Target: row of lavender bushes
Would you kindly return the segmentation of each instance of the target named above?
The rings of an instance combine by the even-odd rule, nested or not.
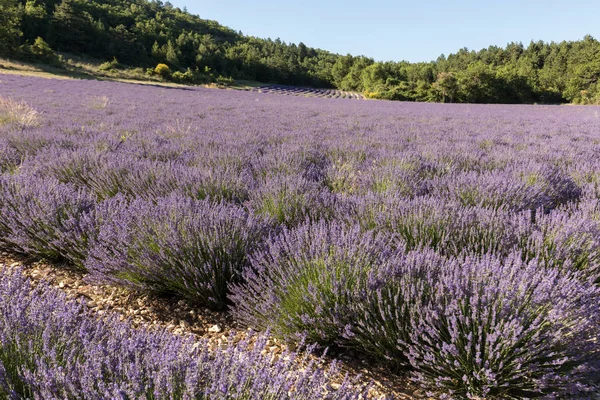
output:
[[[228,308],[240,321],[293,341],[306,336],[310,342],[356,350],[409,375],[433,395],[456,397],[518,398],[589,393],[600,385],[598,337],[600,208],[597,118],[590,109],[568,108],[462,107],[429,105],[397,106],[383,102],[341,105],[321,99],[255,99],[252,94],[185,92],[153,88],[128,88],[113,96],[119,85],[111,86],[103,107],[84,106],[90,99],[75,89],[80,83],[55,83],[46,98],[58,100],[67,94],[80,101],[57,120],[49,99],[39,105],[48,117],[45,125],[30,129],[6,128],[0,137],[0,248],[36,257],[64,261],[93,280],[127,285],[138,289],[179,295],[212,308]],[[180,108],[145,105],[144,117],[130,107],[159,92],[166,103]]]
[[[267,349],[267,336],[254,334],[237,343],[231,339],[215,351],[210,351],[207,343],[172,334],[164,330],[135,328],[127,322],[121,322],[116,314],[99,318],[89,314],[81,303],[66,299],[63,293],[42,283],[33,286],[21,271],[4,271],[0,272],[0,396],[4,399],[199,399],[308,399],[356,399],[364,397],[369,388],[357,386],[349,379],[343,379],[334,388],[331,378],[340,375],[335,364],[325,370],[319,367],[320,359],[310,360],[295,353],[285,352],[276,361]]]

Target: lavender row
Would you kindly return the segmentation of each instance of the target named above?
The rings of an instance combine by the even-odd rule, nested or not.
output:
[[[231,340],[220,349],[209,351],[207,343],[194,341],[192,337],[180,337],[159,329],[147,330],[133,327],[127,322],[120,322],[117,314],[99,319],[86,313],[82,304],[66,300],[65,295],[43,283],[34,286],[19,272],[2,272],[0,284],[0,397],[11,399],[33,398],[40,399],[190,399],[196,398],[215,399],[313,399],[317,398],[340,399],[357,399],[365,394],[368,388],[351,388],[351,381],[347,379],[339,383],[334,391],[330,378],[338,374],[334,366],[327,370],[319,369],[316,365],[320,360],[311,361],[291,353],[284,353],[275,361],[267,350],[267,336],[255,335],[235,344]]]
[[[423,196],[412,199],[397,195],[378,195],[339,197],[327,192],[301,191],[288,181],[284,182],[285,194],[269,193],[259,208],[209,200],[197,200],[182,193],[174,193],[165,197],[129,199],[121,194],[106,200],[99,200],[85,189],[53,179],[20,174],[0,176],[0,248],[48,259],[69,261],[74,267],[102,271],[108,276],[128,265],[139,265],[158,269],[153,273],[171,274],[174,269],[187,267],[174,265],[171,260],[190,265],[211,265],[214,270],[230,271],[223,276],[217,274],[221,281],[218,298],[224,299],[226,283],[240,272],[250,254],[279,229],[280,223],[321,219],[343,221],[349,226],[358,225],[364,231],[372,230],[401,238],[408,249],[433,248],[447,256],[457,256],[463,253],[505,255],[515,249],[523,253],[526,259],[540,258],[559,267],[584,271],[587,276],[599,280],[598,238],[600,233],[599,212],[592,199],[548,212],[543,208],[515,212],[508,207],[494,208],[465,205],[457,201],[443,201],[433,196]],[[94,257],[88,261],[89,252],[93,247]],[[154,281],[163,281],[162,277],[154,277]],[[167,247],[171,253],[162,254]],[[291,193],[302,193],[296,198]]]
[[[600,366],[598,286],[576,273],[567,273],[537,260],[523,261],[522,254],[515,252],[501,258],[488,255],[446,258],[431,250],[406,252],[404,242],[335,223],[329,224],[321,222],[282,232],[270,241],[267,249],[253,254],[251,267],[244,271],[244,282],[233,288],[234,316],[249,325],[269,329],[283,337],[293,338],[309,334],[308,338],[325,346],[338,346],[356,349],[392,366],[410,370],[412,378],[433,394],[440,391],[461,398],[483,397],[512,398],[580,394],[598,389]]]
[[[268,85],[257,87],[251,89],[252,91],[288,95],[311,97],[343,98],[354,99],[363,99],[364,97],[362,94],[354,92],[349,92],[327,89],[322,89],[302,88],[290,86],[276,85]]]

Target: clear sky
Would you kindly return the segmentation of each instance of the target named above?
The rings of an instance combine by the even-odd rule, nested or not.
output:
[[[380,61],[397,61],[404,60],[412,62],[435,60],[439,55],[453,53],[464,47],[470,50],[478,50],[492,45],[503,46],[510,42],[521,42],[526,46],[531,40],[556,41],[582,39],[587,33],[600,40],[600,0],[465,0],[461,1],[441,0],[304,0],[300,1],[254,0],[171,0],[172,4],[180,8],[187,7],[188,11],[205,19],[215,20],[224,25],[248,35],[264,38],[280,39],[288,43],[302,42],[308,46],[327,50],[336,53],[368,56]]]

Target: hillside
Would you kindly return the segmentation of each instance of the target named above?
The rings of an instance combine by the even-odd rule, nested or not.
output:
[[[334,87],[341,90],[363,92],[369,97],[394,100],[487,103],[562,103],[597,104],[600,100],[600,42],[589,35],[579,41],[515,43],[510,43],[504,48],[493,46],[476,51],[464,48],[447,56],[441,55],[436,61],[419,63],[397,62],[379,62],[364,56],[341,55],[299,44],[248,36],[175,7],[168,2],[140,0],[0,0],[0,55],[12,58],[35,60],[57,64],[62,61],[52,51],[91,57],[107,62],[101,65],[103,69],[140,68],[153,75],[157,64],[164,63],[170,68],[161,72],[165,79],[191,83],[205,83],[221,77],[299,86]]]

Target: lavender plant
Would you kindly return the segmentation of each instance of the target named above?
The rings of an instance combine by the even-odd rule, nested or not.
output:
[[[88,250],[88,243],[98,228],[90,214],[94,207],[94,200],[83,191],[50,179],[44,179],[28,176],[1,176],[0,181],[0,248],[36,257],[59,261],[69,261],[74,267],[81,269]]]
[[[17,167],[21,160],[18,154],[14,148],[6,141],[0,138],[0,173],[13,171]]]
[[[600,246],[600,221],[590,218],[585,211],[577,210],[571,211],[563,210],[556,210],[546,215],[540,215],[534,225],[523,223],[522,218],[528,218],[528,215],[517,219],[519,223],[515,224],[517,234],[520,239],[518,246],[522,249],[524,257],[528,259],[538,258],[548,264],[564,271],[579,271],[583,277],[589,278],[600,284],[600,256],[599,252]]]
[[[481,207],[468,207],[453,201],[445,201],[436,197],[426,196],[410,199],[398,195],[386,194],[388,195],[354,196],[340,209],[338,218],[350,222],[357,221],[365,231],[372,229],[401,237],[408,249],[433,248],[446,255],[457,255],[464,252],[506,254],[517,244],[518,240],[510,213],[505,209],[489,209]]]
[[[594,340],[598,335],[598,288],[589,283],[583,282],[575,275],[563,275],[556,269],[546,268],[535,261],[523,264],[519,254],[513,254],[503,260],[487,256],[481,259],[465,258],[450,262],[439,269],[439,279],[427,281],[431,296],[428,302],[416,308],[408,341],[398,340],[406,349],[406,354],[413,369],[413,378],[427,389],[454,397],[527,398],[543,396],[564,396],[596,390],[599,386],[600,350]]]
[[[101,227],[97,238],[91,245],[90,255],[85,264],[96,280],[135,287],[139,289],[178,294],[195,302],[222,309],[226,303],[227,284],[240,280],[241,270],[248,264],[248,253],[260,246],[263,235],[268,227],[266,223],[235,206],[195,200],[174,195],[169,197],[148,201],[139,199],[119,208],[108,203],[102,208],[111,214],[112,219],[101,217],[105,222]],[[115,199],[120,204],[124,203],[119,199]]]
[[[306,222],[294,229],[287,229],[269,240],[267,249],[259,251],[251,257],[251,266],[244,270],[242,283],[233,285],[231,299],[235,305],[233,313],[236,318],[248,325],[271,330],[279,336],[292,339],[306,335],[307,339],[326,345],[343,344],[345,332],[355,316],[351,307],[353,301],[357,301],[356,293],[366,293],[368,275],[386,263],[397,253],[403,251],[402,244],[392,239],[370,233],[362,233],[358,227],[347,227],[340,223]]]
[[[255,213],[290,227],[298,224],[308,218],[315,220],[331,218],[336,200],[335,196],[321,187],[318,183],[309,181],[301,177],[300,176],[277,176],[263,183],[250,193],[250,199],[248,207]]]
[[[193,398],[214,399],[363,399],[369,387],[353,385],[353,380],[345,378],[335,390],[329,377],[338,373],[334,364],[329,371],[316,367],[321,360],[310,361],[307,357],[287,352],[275,361],[267,349],[268,336],[251,336],[235,345],[230,339],[221,350],[210,351],[206,342],[171,334],[161,329],[133,328],[127,321],[121,322],[116,314],[98,318],[88,314],[80,303],[66,300],[65,295],[43,283],[34,287],[19,271],[8,273],[2,270],[0,284],[0,396],[10,399],[28,398],[45,399],[189,399]],[[302,370],[297,366],[301,364],[305,366]]]
[[[549,268],[534,261],[523,263],[518,252],[503,259],[492,257],[465,257],[445,260],[432,252],[411,252],[401,261],[372,275],[370,281],[372,293],[357,305],[356,321],[350,330],[354,345],[368,353],[386,360],[390,365],[410,369],[412,378],[433,396],[456,398],[525,398],[579,394],[597,389],[599,384],[600,352],[595,342],[598,332],[598,288],[574,275],[564,275],[556,269]]]
[[[434,296],[432,286],[439,281],[440,268],[447,263],[446,259],[432,249],[421,251],[411,251],[378,269],[370,272],[365,289],[355,291],[351,309],[354,317],[346,332],[349,346],[382,362],[397,371],[408,370],[410,366],[407,345],[410,341],[410,337],[419,318],[419,313],[422,308],[428,306]]]

